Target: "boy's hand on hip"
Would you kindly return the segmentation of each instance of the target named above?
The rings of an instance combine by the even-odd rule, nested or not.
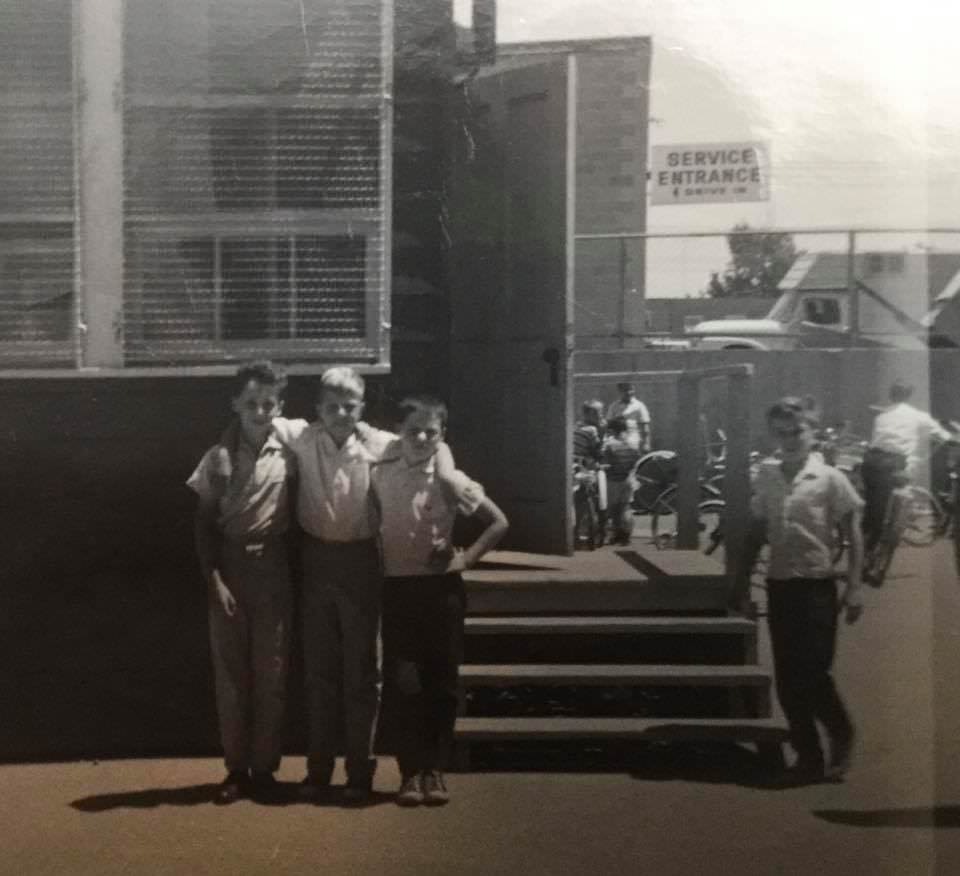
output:
[[[464,550],[458,548],[454,550],[446,569],[446,573],[457,573],[465,571],[468,568]]]

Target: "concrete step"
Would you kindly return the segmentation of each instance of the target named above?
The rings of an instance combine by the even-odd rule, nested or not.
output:
[[[751,637],[756,635],[756,622],[741,617],[689,616],[682,617],[646,616],[629,617],[581,616],[474,616],[466,618],[466,633],[473,635],[594,635],[599,634],[622,635],[733,635]]]
[[[568,717],[459,717],[456,726],[457,740],[469,741],[545,740],[552,739],[683,740],[747,741],[761,743],[779,743],[786,740],[787,728],[781,723],[771,718],[688,718],[684,719]]]
[[[504,551],[490,553],[474,568],[465,573],[468,615],[570,614],[697,613],[725,611],[730,601],[730,586],[718,561],[697,551],[604,549],[592,552],[579,552],[569,558]]]
[[[460,670],[461,684],[466,687],[490,686],[503,688],[529,685],[550,686],[616,686],[620,685],[647,686],[753,687],[767,689],[772,679],[767,671],[755,665],[680,665],[556,664],[464,664]]]

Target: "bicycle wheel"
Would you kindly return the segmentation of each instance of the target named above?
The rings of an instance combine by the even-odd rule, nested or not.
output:
[[[865,559],[864,576],[868,583],[878,588],[883,586],[903,531],[905,504],[906,498],[900,490],[895,490],[891,495],[884,519],[883,528],[878,543]]]
[[[676,544],[678,521],[676,506],[677,486],[673,485],[662,492],[654,502],[650,524],[652,541],[658,549],[671,548]],[[698,505],[699,529],[699,548],[704,549],[715,540],[713,550],[722,538],[721,521],[724,504],[722,499],[718,499],[708,487],[700,485],[700,501]]]
[[[904,501],[904,523],[901,538],[908,544],[919,547],[931,545],[942,528],[945,521],[945,513],[935,496],[923,487],[912,485],[905,489],[906,495]]]

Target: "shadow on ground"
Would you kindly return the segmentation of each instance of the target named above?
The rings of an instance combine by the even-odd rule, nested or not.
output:
[[[657,742],[623,744],[546,743],[539,741],[532,743],[474,744],[471,749],[471,770],[482,772],[545,772],[626,773],[635,780],[654,782],[680,781],[695,783],[726,784],[752,788],[771,788],[776,777],[776,765],[749,748],[735,743],[695,742]]]
[[[867,810],[816,810],[813,814],[822,819],[831,823],[855,827],[929,828],[960,828],[960,805],[943,805],[932,807],[917,807]]]
[[[210,783],[178,787],[141,789],[88,796],[73,801],[68,805],[81,812],[93,814],[120,809],[149,809],[164,806],[181,806],[212,805],[219,784]],[[294,805],[339,807],[343,805],[339,792],[343,788],[333,787],[329,796],[319,801],[305,801],[298,796],[299,783],[279,783],[278,789],[268,797],[252,800],[258,805],[280,807]],[[368,808],[393,801],[394,794],[374,791],[364,807]]]

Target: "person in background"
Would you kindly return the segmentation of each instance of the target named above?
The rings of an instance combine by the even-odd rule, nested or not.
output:
[[[608,513],[613,529],[613,544],[629,545],[633,529],[633,516],[632,505],[633,493],[636,486],[632,476],[634,467],[642,454],[627,441],[627,425],[624,417],[616,417],[609,421],[609,434],[604,444],[602,455],[602,461],[606,468],[608,501]]]
[[[950,433],[927,413],[908,403],[914,391],[912,386],[897,379],[889,388],[890,406],[876,416],[869,448],[865,453],[861,469],[866,503],[863,526],[867,552],[874,548],[881,535],[884,517],[891,493],[899,480],[926,482],[930,473],[924,470],[927,463],[931,440],[944,441],[951,439]]]
[[[607,413],[607,422],[617,417],[623,417],[627,424],[627,441],[633,448],[647,453],[651,446],[651,421],[648,409],[643,402],[637,398],[634,385],[629,382],[622,382],[617,384],[617,389],[620,393],[620,398],[609,406]]]
[[[575,536],[579,538],[587,511],[589,485],[595,485],[597,502],[597,533],[594,533],[594,546],[601,542],[606,528],[608,500],[607,493],[606,473],[602,465],[602,453],[604,438],[606,434],[606,423],[603,416],[603,402],[593,399],[583,403],[581,420],[576,424],[573,434],[573,455],[575,486],[574,494]]]

